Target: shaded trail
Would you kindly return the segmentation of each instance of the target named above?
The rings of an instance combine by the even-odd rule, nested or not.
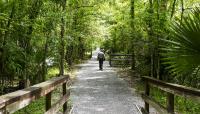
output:
[[[130,88],[129,88],[127,83],[123,80],[119,78],[118,77],[116,72],[109,66],[108,61],[104,62],[104,70],[100,71],[98,67],[98,61],[96,60],[97,52],[97,51],[93,53],[93,58],[86,63],[84,64],[79,65],[80,68],[77,74],[77,79],[72,87],[71,98],[73,107],[72,114],[140,114],[137,109],[135,105],[143,106],[143,102],[141,98]]]

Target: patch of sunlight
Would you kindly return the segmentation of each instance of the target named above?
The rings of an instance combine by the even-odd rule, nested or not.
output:
[[[51,79],[50,78],[54,77],[59,74],[59,69],[56,67],[51,67],[53,68],[49,68],[48,71],[47,75],[47,79]]]

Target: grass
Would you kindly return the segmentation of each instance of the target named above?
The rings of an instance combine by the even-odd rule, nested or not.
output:
[[[44,97],[40,98],[40,99],[33,102],[31,104],[24,108],[14,113],[15,114],[44,114],[45,110],[45,98]]]

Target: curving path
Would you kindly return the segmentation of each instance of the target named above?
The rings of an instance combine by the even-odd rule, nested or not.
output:
[[[132,90],[129,88],[127,83],[123,80],[119,78],[118,79],[117,73],[112,69],[114,68],[109,67],[108,62],[104,62],[104,70],[99,72],[98,67],[98,61],[96,61],[97,52],[98,50],[93,53],[93,58],[86,63],[84,64],[79,65],[80,68],[77,74],[77,79],[72,87],[71,96],[73,107],[72,114],[140,114],[137,109],[136,105],[141,106],[143,106],[143,102],[141,98]]]

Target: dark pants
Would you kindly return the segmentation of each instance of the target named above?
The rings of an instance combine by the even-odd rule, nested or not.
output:
[[[99,69],[102,70],[103,70],[103,62],[104,60],[103,59],[99,59]]]

